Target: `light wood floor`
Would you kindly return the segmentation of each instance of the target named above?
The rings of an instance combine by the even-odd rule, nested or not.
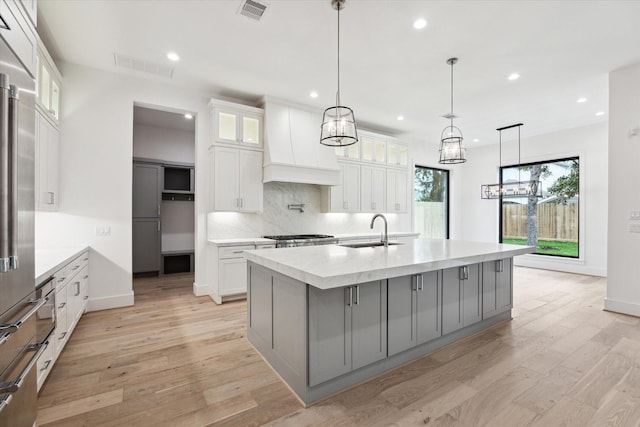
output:
[[[39,395],[39,426],[245,426],[269,424],[289,426],[324,425],[519,426],[640,426],[640,319],[602,311],[606,279],[516,267],[513,320],[449,346],[306,409],[305,410],[245,339],[246,302],[242,301],[216,306],[209,298],[192,296],[192,275],[174,275],[134,280],[135,306],[85,314]]]

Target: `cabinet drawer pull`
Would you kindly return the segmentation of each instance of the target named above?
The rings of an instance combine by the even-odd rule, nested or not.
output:
[[[58,307],[60,309],[64,308],[66,306],[66,302],[62,302]]]
[[[64,339],[64,338],[67,334],[66,330],[65,332],[61,333],[61,335],[59,337],[60,341],[62,339]]]
[[[468,278],[468,266],[461,266],[463,267],[459,267],[459,279],[462,280],[467,280]]]
[[[424,289],[424,285],[423,280],[424,282],[424,277],[421,273],[420,275],[418,275],[419,282],[420,284],[418,289],[419,291],[423,291]]]
[[[90,276],[86,275],[82,278],[84,279],[88,279],[89,277]]]
[[[58,279],[57,282],[58,283],[59,283],[63,282],[66,278],[67,277],[62,277]]]
[[[356,290],[356,296],[354,304],[357,305],[359,304],[360,298],[359,289],[359,285],[357,285],[355,286]]]
[[[344,291],[348,291],[348,299],[347,306],[352,306],[353,302],[353,290],[351,286],[347,287]]]
[[[231,253],[235,254],[240,254],[244,252],[243,250],[236,250]]]
[[[46,371],[51,363],[51,360],[47,360],[46,362],[45,360],[44,366],[39,370],[43,371]]]
[[[75,281],[76,289],[76,294],[75,292],[74,296],[79,296],[80,294],[80,283],[78,280],[76,283]]]
[[[496,260],[495,266],[496,272],[503,272],[504,267],[503,262],[503,260]]]
[[[73,271],[77,270],[77,269],[81,266],[77,265],[73,267],[72,270]]]
[[[83,299],[86,300],[88,299],[88,296],[84,296]]]

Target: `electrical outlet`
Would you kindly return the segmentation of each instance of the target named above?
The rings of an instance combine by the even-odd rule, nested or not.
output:
[[[633,220],[640,220],[640,211],[631,211],[630,214],[630,219]]]
[[[629,224],[629,232],[632,233],[640,233],[640,224]]]
[[[100,227],[96,227],[96,236],[104,237],[112,235],[111,234],[111,230],[110,226],[104,226]]]

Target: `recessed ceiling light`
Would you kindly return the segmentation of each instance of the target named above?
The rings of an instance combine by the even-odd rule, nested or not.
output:
[[[311,91],[309,96],[312,98],[317,98],[319,96],[317,92],[315,91]]]
[[[579,98],[575,101],[578,103],[583,103],[587,101],[587,99],[583,97]]]
[[[168,52],[167,54],[167,58],[172,61],[178,61],[180,58],[177,53],[173,52]]]
[[[508,80],[513,81],[519,79],[520,75],[517,73],[513,73],[508,76]]]
[[[602,116],[606,113],[603,111],[598,111],[600,112],[596,112],[595,115],[598,116]]]
[[[475,143],[479,142],[479,139],[478,138],[474,138],[473,141],[473,142],[477,142]]]
[[[425,19],[421,18],[418,19],[413,22],[413,27],[416,29],[422,29],[426,27],[427,26],[427,22]]]
[[[397,118],[398,121],[402,121],[404,120],[404,116],[402,115],[398,115]]]
[[[185,119],[188,119],[189,120],[193,118],[193,115],[189,113],[187,113],[184,115]]]

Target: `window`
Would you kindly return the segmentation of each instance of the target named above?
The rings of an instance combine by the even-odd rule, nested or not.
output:
[[[500,184],[512,182],[538,180],[542,186],[542,197],[503,197],[500,201],[500,243],[536,246],[535,254],[564,257],[579,258],[579,158],[575,157],[513,166],[501,167]]]
[[[414,177],[414,231],[419,232],[421,238],[434,238],[449,239],[449,171],[445,170],[420,166],[416,165]]]

